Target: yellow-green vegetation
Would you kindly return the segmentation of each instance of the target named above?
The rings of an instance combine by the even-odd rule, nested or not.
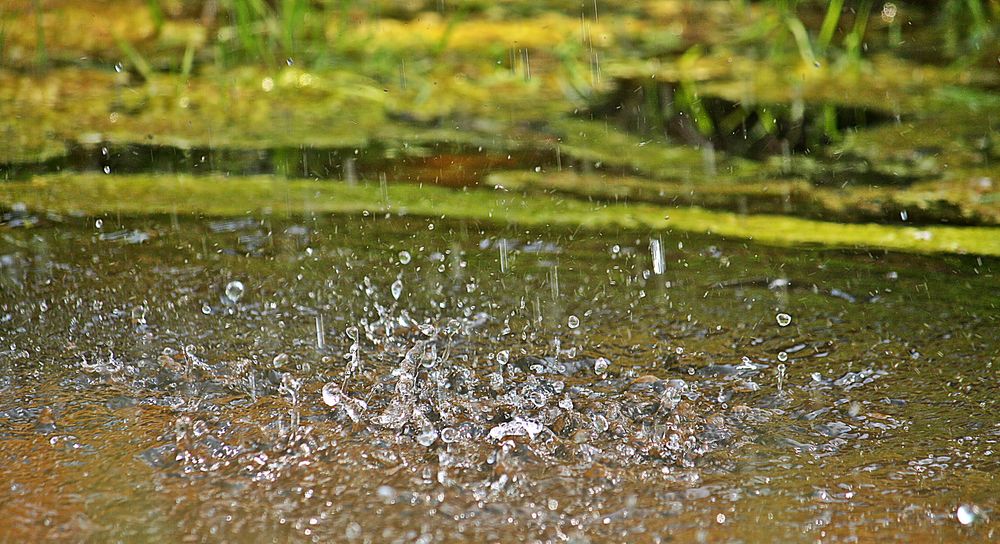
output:
[[[426,154],[439,143],[500,156],[522,150],[549,158],[522,171],[494,172],[488,182],[527,194],[543,208],[554,200],[588,208],[587,198],[615,204],[595,216],[623,213],[634,219],[641,209],[681,205],[768,216],[710,215],[719,225],[686,222],[691,228],[779,242],[860,243],[911,250],[982,252],[950,241],[958,230],[883,237],[781,238],[770,225],[796,216],[827,221],[981,225],[1000,223],[997,174],[1000,73],[994,67],[1000,4],[994,1],[947,1],[939,7],[839,2],[700,2],[657,0],[592,5],[564,0],[362,2],[325,0],[11,0],[0,11],[0,177],[21,180],[3,188],[13,200],[34,165],[67,156],[75,146],[150,145],[186,149],[272,150],[385,148],[385,159]],[[436,199],[473,197],[424,187]],[[102,187],[126,189],[113,170]],[[322,190],[367,191],[333,184]],[[42,176],[29,183],[63,184]],[[481,179],[469,179],[453,184],[475,186]],[[739,218],[739,228],[726,226],[729,217]],[[310,186],[293,179],[286,187]],[[687,212],[675,208],[675,222]],[[392,192],[412,190],[395,184]]]
[[[533,193],[558,193],[564,196],[612,201],[643,202],[670,205],[691,205],[714,209],[738,210],[743,213],[780,213],[847,222],[882,221],[896,219],[905,211],[908,220],[929,223],[940,221],[963,224],[1000,224],[1000,187],[996,186],[984,168],[949,172],[944,180],[924,181],[901,187],[850,186],[842,188],[817,187],[803,179],[779,178],[768,180],[730,181],[711,183],[684,181],[657,181],[631,176],[613,176],[572,172],[548,172],[502,171],[491,174],[487,179],[489,185]]]
[[[622,227],[709,233],[770,244],[890,249],[918,253],[963,253],[1000,256],[1000,227],[894,227],[872,224],[842,224],[766,214],[752,215],[712,211],[697,207],[669,207],[664,205],[595,203],[546,195],[526,196],[520,192],[497,189],[452,190],[439,187],[390,183],[386,192],[380,186],[278,179],[264,176],[236,177],[53,175],[37,177],[29,181],[0,184],[0,204],[7,206],[20,202],[30,208],[89,215],[121,214],[193,214],[225,216],[259,213],[290,215],[317,213],[388,213],[540,226],[572,226],[597,229]]]

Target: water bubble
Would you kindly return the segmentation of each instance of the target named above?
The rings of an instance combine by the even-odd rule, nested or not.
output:
[[[496,354],[496,359],[499,365],[506,365],[509,360],[509,350],[502,350]]]
[[[782,351],[778,353],[777,357],[779,361],[783,362],[787,361],[788,357],[788,354],[784,351]]]
[[[451,443],[456,442],[459,438],[459,432],[455,428],[447,427],[441,430],[440,436],[441,440],[446,443]]]
[[[785,313],[779,313],[775,316],[777,323],[780,327],[786,327],[791,324],[792,318],[789,314]]]
[[[435,335],[437,331],[433,325],[429,324],[419,324],[418,328],[422,334],[429,337]]]
[[[285,353],[279,353],[273,358],[272,363],[273,368],[280,368],[286,364],[289,360],[289,356]]]
[[[404,250],[399,252],[398,256],[400,264],[405,265],[409,264],[411,261],[411,254],[407,251]]]
[[[557,403],[559,407],[565,410],[573,410],[574,405],[571,399],[567,395]]]
[[[399,300],[403,289],[403,285],[401,280],[397,279],[391,286],[391,294],[395,300]]]
[[[377,488],[376,492],[377,496],[387,502],[395,501],[397,494],[396,490],[392,486],[384,485]]]
[[[228,300],[233,303],[237,303],[244,293],[245,289],[243,283],[237,280],[235,280],[228,283],[225,288],[225,295]]]
[[[213,311],[210,305],[206,304],[203,304],[201,310],[204,315],[211,315]]]
[[[596,374],[601,375],[605,374],[611,362],[607,359],[602,357],[596,360],[594,368]]]
[[[342,399],[342,395],[341,388],[335,382],[329,382],[322,389],[322,397],[323,401],[327,406],[334,407],[341,403]]]
[[[570,329],[575,329],[579,326],[580,322],[578,317],[575,315],[570,315],[568,319],[568,325]]]
[[[95,222],[95,228],[100,229],[102,229],[103,225],[103,220],[101,219],[97,219]]]

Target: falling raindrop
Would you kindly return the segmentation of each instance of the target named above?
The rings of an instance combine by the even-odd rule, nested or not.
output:
[[[658,275],[662,275],[665,271],[665,258],[662,249],[662,242],[658,239],[652,239],[649,244],[653,267],[653,272]]]
[[[325,346],[325,329],[322,315],[317,315],[315,319],[315,328],[317,349],[323,349]]]
[[[395,280],[391,286],[391,292],[392,296],[395,300],[399,300],[403,289],[403,284],[401,279]]]
[[[95,227],[98,229],[102,229],[103,225],[103,220],[101,219],[97,219],[95,222]]]
[[[776,318],[777,324],[781,327],[786,327],[791,324],[792,318],[789,314],[785,313],[777,313]]]
[[[787,361],[788,357],[787,353],[784,351],[782,351],[778,353],[777,357],[779,361],[783,362]]]
[[[782,392],[784,383],[786,368],[784,364],[779,364],[776,369],[777,385],[777,389],[779,393]]]
[[[579,326],[580,322],[579,318],[575,315],[570,315],[568,318],[568,325],[570,329],[575,329]]]
[[[399,252],[398,256],[400,265],[408,265],[411,261],[411,254],[407,251],[404,250]]]
[[[202,313],[206,315],[210,315],[212,314],[212,310],[211,306],[207,304],[203,304],[202,308],[201,309]]]
[[[498,245],[501,273],[506,272],[508,269],[507,239],[500,239]]]
[[[225,297],[232,303],[237,303],[244,293],[245,289],[243,283],[238,280],[235,280],[228,283],[225,288]]]
[[[110,166],[107,165],[103,167],[103,170],[105,174],[110,174],[111,170]]]

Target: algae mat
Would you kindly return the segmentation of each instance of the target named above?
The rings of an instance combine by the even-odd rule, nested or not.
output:
[[[600,203],[548,195],[527,195],[498,189],[455,190],[432,186],[388,183],[380,185],[291,180],[262,176],[240,177],[208,176],[111,176],[67,174],[35,177],[29,181],[0,183],[0,205],[11,206],[20,203],[32,210],[91,215],[116,214],[139,215],[166,214],[224,216],[264,213],[286,216],[335,213],[390,213],[434,218],[441,217],[538,226],[574,226],[594,229],[617,228],[640,228],[706,233],[776,245],[815,245],[831,247],[886,249],[917,253],[957,253],[1000,256],[1000,228],[931,226],[919,228],[866,224],[842,224],[775,215],[746,215],[687,207],[671,207],[648,204]]]

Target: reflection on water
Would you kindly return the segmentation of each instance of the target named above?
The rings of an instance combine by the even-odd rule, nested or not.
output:
[[[668,540],[826,541],[995,539],[1000,418],[996,415],[998,286],[995,259],[776,249],[696,236],[630,231],[534,231],[436,219],[374,218],[278,220],[267,216],[212,219],[105,217],[99,220],[48,218],[40,228],[0,231],[0,482],[1,540],[248,540],[381,541]]]

